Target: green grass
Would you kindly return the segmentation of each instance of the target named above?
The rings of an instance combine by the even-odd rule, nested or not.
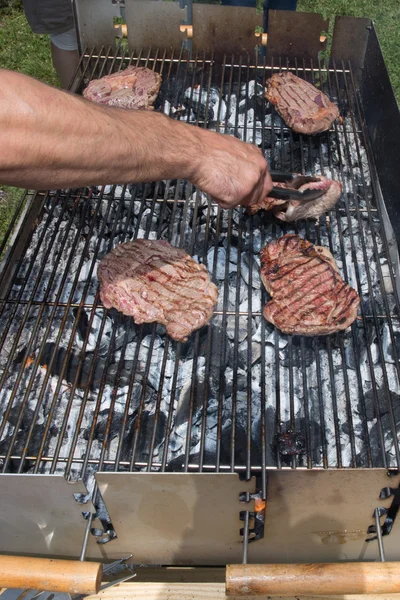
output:
[[[25,73],[52,85],[58,86],[58,80],[52,66],[49,40],[47,36],[33,34],[21,9],[8,7],[0,9],[0,67]],[[0,186],[0,245],[4,237],[22,193],[21,189],[7,186]]]
[[[27,22],[23,11],[16,9],[3,9],[0,13],[0,66],[4,68],[21,72],[34,77],[52,85],[59,85],[55,72],[52,66],[51,60],[50,45],[48,36],[39,35],[33,34]]]
[[[400,104],[400,0],[298,0],[298,11],[309,12],[318,12],[322,14],[333,22],[336,15],[342,15],[360,17],[367,17],[371,18],[375,25],[385,61],[397,100]]]

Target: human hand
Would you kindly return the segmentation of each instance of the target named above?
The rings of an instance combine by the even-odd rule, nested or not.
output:
[[[255,205],[266,198],[273,185],[268,169],[267,163],[257,147],[243,142],[234,137],[215,133],[204,129],[198,129],[201,150],[197,160],[197,166],[190,180],[203,191],[211,195],[220,206],[227,209],[240,205],[244,206]]]

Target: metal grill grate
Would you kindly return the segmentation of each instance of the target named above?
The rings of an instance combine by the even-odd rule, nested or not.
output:
[[[243,210],[224,211],[183,180],[137,185],[60,191],[34,196],[38,207],[37,225],[26,237],[25,248],[8,290],[1,301],[0,458],[3,472],[61,473],[74,478],[88,478],[94,470],[149,470],[242,471],[249,478],[251,470],[262,471],[265,492],[265,467],[342,468],[400,466],[398,443],[399,411],[399,306],[387,238],[374,194],[377,182],[368,150],[361,111],[350,66],[333,64],[328,71],[310,61],[298,60],[295,73],[322,86],[339,105],[343,119],[324,134],[311,138],[292,133],[269,106],[262,91],[271,72],[288,68],[284,59],[270,66],[229,56],[221,65],[205,54],[190,58],[158,51],[138,52],[126,57],[105,50],[83,53],[81,77],[75,79],[74,89],[81,89],[87,81],[135,63],[161,71],[163,82],[156,108],[200,126],[235,135],[260,146],[273,169],[322,174],[340,180],[345,187],[339,206],[318,220],[286,225],[263,213],[248,217]],[[192,335],[185,345],[171,341],[158,324],[137,326],[127,317],[104,309],[100,303],[96,270],[99,259],[118,243],[144,237],[167,239],[206,264],[219,288],[219,302],[210,326]],[[283,335],[262,318],[262,308],[268,298],[259,278],[259,250],[265,244],[287,232],[294,232],[330,249],[344,277],[362,296],[360,317],[347,332],[317,339]],[[297,447],[294,453],[287,446],[287,439]]]

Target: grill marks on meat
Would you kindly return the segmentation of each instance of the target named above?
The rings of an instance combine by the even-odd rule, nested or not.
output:
[[[267,197],[259,204],[248,207],[248,213],[253,214],[257,212],[261,209],[266,210],[272,210],[275,216],[282,221],[289,222],[310,218],[317,218],[335,206],[341,196],[342,190],[342,184],[336,181],[320,176],[318,182],[311,182],[303,185],[298,188],[301,191],[309,189],[326,189],[325,193],[315,200],[307,201],[292,200],[288,201]],[[290,188],[290,185],[275,182],[274,186]]]
[[[330,252],[322,247],[314,245],[296,235],[288,234],[269,244],[261,250],[261,278],[272,299],[264,306],[264,317],[284,333],[309,336],[330,334],[347,328],[356,319],[359,300],[357,292],[343,281],[334,259]]]
[[[311,84],[288,71],[277,74],[274,74],[267,82],[267,86],[266,97],[274,106],[287,125],[294,131],[300,133],[310,135],[319,133],[328,130],[335,119],[339,117],[339,112],[338,108],[326,95]]]
[[[152,105],[156,99],[160,88],[162,78],[159,74],[145,67],[128,67],[127,69],[104,77],[100,79],[91,81],[86,89],[84,90],[83,95],[86,99],[105,105],[130,109],[153,109]]]
[[[171,246],[167,241],[137,240],[119,245],[103,258],[98,269],[98,276],[100,283],[100,296],[105,308],[114,307],[125,315],[132,316],[136,324],[157,322],[166,326],[167,333],[176,341],[185,341],[192,332],[209,323],[218,297],[218,289],[211,281],[205,266],[197,263],[184,250]]]

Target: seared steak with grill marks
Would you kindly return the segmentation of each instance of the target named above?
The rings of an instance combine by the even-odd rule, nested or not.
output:
[[[114,307],[126,315],[132,316],[137,324],[157,322],[166,326],[167,333],[176,341],[185,341],[192,332],[209,323],[218,297],[218,289],[211,281],[205,266],[197,263],[183,250],[172,246],[167,241],[137,240],[118,245],[100,261],[98,275],[100,283],[100,296],[105,308]]]
[[[261,278],[272,299],[264,306],[264,317],[285,333],[309,336],[330,334],[345,329],[356,319],[359,300],[357,292],[343,281],[333,257],[329,251],[322,247],[314,245],[296,235],[288,234],[269,244],[261,250]]]
[[[291,129],[296,132],[310,135],[319,133],[327,130],[339,115],[338,107],[322,92],[306,81],[294,75],[291,72],[287,71],[278,74],[274,74],[267,82],[267,88],[266,97],[273,104],[280,115]]]
[[[253,214],[257,212],[261,209],[268,210],[272,210],[275,216],[283,221],[289,222],[309,218],[317,218],[324,213],[331,209],[336,204],[340,197],[342,192],[342,184],[336,181],[320,176],[318,182],[312,182],[300,186],[299,191],[310,189],[326,189],[325,193],[317,199],[309,201],[290,200],[290,201],[281,200],[268,197],[263,200],[260,204],[248,206],[248,214]],[[274,186],[290,188],[290,185],[279,183],[274,183]]]
[[[157,97],[161,83],[161,76],[157,73],[145,67],[128,67],[127,69],[101,78],[101,79],[91,81],[88,86],[83,92],[83,96],[87,99],[101,104],[123,108],[132,109],[148,109],[153,110],[152,105]]]

